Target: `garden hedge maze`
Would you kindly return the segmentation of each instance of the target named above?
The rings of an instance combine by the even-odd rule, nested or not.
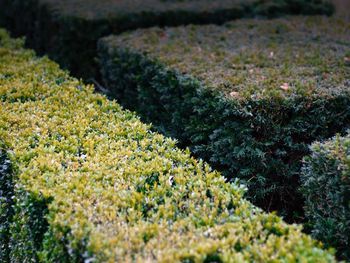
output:
[[[173,141],[153,132],[133,114],[101,95],[93,94],[93,89],[70,77],[54,63],[45,58],[37,58],[29,51],[22,48],[20,41],[10,40],[3,29],[0,33],[0,91],[1,105],[0,109],[1,167],[1,189],[12,189],[13,210],[9,209],[6,194],[1,199],[1,216],[5,213],[12,215],[1,219],[1,231],[6,235],[1,244],[2,259],[12,262],[115,262],[140,262],[144,260],[164,262],[222,262],[253,261],[264,262],[271,259],[290,261],[302,260],[308,262],[317,261],[334,262],[332,251],[322,250],[319,244],[301,232],[300,226],[286,224],[278,216],[264,212],[244,199],[245,187],[238,182],[226,183],[224,178],[206,164],[191,157],[188,151],[179,150]],[[8,169],[10,163],[15,169]]]
[[[0,25],[8,30],[0,29],[0,262],[333,262],[350,259],[350,168],[350,50],[350,22],[332,16],[335,7],[327,0],[171,0],[99,0],[0,0]],[[82,82],[96,84],[106,94],[99,94],[93,87]]]
[[[332,14],[334,7],[326,0],[283,0],[201,0],[197,1],[189,0],[182,1],[152,0],[57,0],[0,0],[0,21],[16,36],[26,35],[28,45],[41,53],[48,53],[50,57],[57,61],[66,69],[78,76],[87,79],[97,77],[98,71],[95,60],[97,39],[112,33],[118,33],[142,27],[189,24],[222,23],[229,20],[245,17],[260,16],[270,17],[286,14]]]

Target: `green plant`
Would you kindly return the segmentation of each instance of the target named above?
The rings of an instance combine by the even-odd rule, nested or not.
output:
[[[306,200],[305,208],[313,236],[331,246],[337,248],[339,258],[350,260],[350,239],[349,235],[350,227],[350,137],[348,135],[344,137],[337,136],[330,140],[322,143],[318,142],[314,143],[311,147],[312,152],[310,156],[305,158],[302,176],[302,191]]]
[[[87,78],[98,78],[98,70],[95,61],[96,53],[96,44],[99,38],[113,33],[117,34],[132,29],[156,26],[172,26],[184,24],[195,24],[222,23],[226,21],[239,18],[263,15],[268,16],[277,16],[283,14],[332,14],[334,8],[329,1],[323,0],[228,0],[174,1],[148,0],[124,0],[120,1],[102,0],[75,0],[71,1],[61,0],[0,0],[0,23],[8,28],[16,36],[26,35],[28,45],[38,52],[48,54],[62,66],[77,76]]]
[[[15,176],[2,176],[0,188],[13,189],[13,204],[7,199],[0,199],[1,208],[11,206],[13,210],[13,216],[1,218],[0,229],[9,229],[9,240],[4,244],[9,251],[10,262],[145,262],[206,262],[214,260],[218,262],[263,262],[270,261],[335,262],[332,251],[322,250],[320,244],[301,232],[300,226],[286,224],[277,215],[265,213],[242,198],[246,188],[238,182],[226,183],[224,178],[206,164],[191,157],[188,150],[184,151],[177,149],[175,141],[153,132],[132,113],[124,110],[117,104],[101,95],[95,94],[92,88],[70,77],[48,58],[36,58],[33,52],[23,49],[20,41],[11,40],[4,31],[0,29],[0,138],[2,142],[0,167],[3,167],[3,156],[10,160],[15,170]]]
[[[299,186],[299,173],[303,156],[309,153],[308,145],[317,139],[327,138],[338,132],[344,131],[350,122],[350,85],[350,68],[345,62],[350,41],[350,27],[345,22],[331,18],[317,17],[290,17],[285,19],[267,20],[244,20],[231,22],[221,26],[191,26],[161,29],[157,28],[138,30],[120,35],[103,38],[99,43],[99,55],[102,75],[111,97],[117,98],[123,106],[137,111],[146,122],[152,122],[158,130],[169,136],[179,139],[182,145],[189,146],[195,154],[209,162],[229,179],[239,177],[248,184],[248,197],[257,205],[271,211],[276,209],[290,220],[303,220],[302,197],[296,190]]]
[[[10,262],[10,251],[8,246],[10,238],[10,224],[14,212],[13,209],[13,202],[12,197],[14,196],[13,175],[13,167],[11,167],[11,163],[6,154],[5,148],[1,143],[0,148],[0,262]]]

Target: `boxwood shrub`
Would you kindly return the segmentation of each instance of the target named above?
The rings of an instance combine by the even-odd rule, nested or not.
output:
[[[11,262],[251,262],[281,261],[286,262],[335,262],[332,251],[322,250],[321,245],[303,233],[298,225],[287,225],[278,216],[261,211],[243,198],[244,188],[239,182],[226,183],[223,177],[204,163],[191,157],[189,151],[176,149],[175,141],[153,132],[132,113],[124,110],[115,102],[93,92],[92,88],[70,77],[48,58],[36,58],[32,51],[23,50],[21,41],[9,39],[5,31],[0,30],[0,141],[1,197],[0,202],[1,260]]]
[[[103,79],[112,97],[118,98],[123,105],[140,113],[144,120],[153,123],[158,130],[178,139],[195,153],[223,172],[229,180],[237,176],[248,184],[250,201],[268,210],[278,210],[289,218],[299,220],[302,215],[302,197],[296,190],[299,185],[299,173],[302,159],[309,151],[308,145],[315,140],[330,137],[350,126],[350,70],[349,63],[350,25],[341,20],[321,17],[290,17],[285,19],[265,20],[246,20],[231,22],[221,26],[211,25],[144,29],[104,38],[99,43],[99,56]]]
[[[119,33],[124,31],[142,27],[188,24],[220,23],[237,18],[259,15],[268,16],[275,16],[283,14],[331,14],[334,9],[329,0],[218,0],[214,1],[210,0],[195,1],[191,0],[180,1],[156,0],[121,0],[117,1],[105,0],[0,0],[0,22],[7,27],[17,36],[27,35],[28,45],[43,53],[48,53],[55,60],[78,76],[82,76],[86,78],[96,77],[97,72],[94,60],[96,56],[96,42],[101,37],[113,33]]]
[[[330,140],[322,143],[318,142],[314,143],[311,148],[312,153],[309,157],[305,158],[305,163],[303,167],[302,180],[302,187],[304,196],[306,200],[306,214],[309,220],[312,233],[315,237],[329,245],[337,248],[339,257],[350,260],[350,165],[350,134],[343,137],[337,136]]]

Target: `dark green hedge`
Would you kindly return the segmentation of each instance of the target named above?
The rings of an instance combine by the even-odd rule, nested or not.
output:
[[[302,176],[302,184],[303,194],[306,200],[306,214],[309,220],[313,236],[329,245],[337,248],[339,257],[350,261],[350,165],[350,135],[345,137],[337,136],[330,140],[322,143],[318,142],[313,144],[311,148],[312,154],[305,159]]]
[[[14,194],[13,175],[13,168],[7,154],[5,146],[0,141],[0,262],[10,262],[10,251],[8,246],[10,239],[10,223],[12,222],[13,210],[13,199]]]
[[[71,1],[63,0],[0,0],[0,22],[10,30],[16,36],[26,35],[29,46],[41,53],[47,53],[62,66],[78,76],[82,76],[86,78],[96,77],[97,71],[94,59],[96,55],[96,42],[101,37],[113,33],[118,33],[128,30],[143,27],[188,24],[220,23],[237,18],[254,16],[258,15],[273,16],[284,14],[331,14],[334,8],[327,0],[250,0],[246,1],[234,0],[222,0],[214,1],[210,0],[194,1],[171,1],[149,0],[127,1],[75,0]]]
[[[99,44],[99,54],[103,77],[111,96],[117,98],[125,107],[136,110],[145,120],[154,124],[159,131],[178,139],[184,145],[189,146],[194,153],[209,162],[224,173],[229,180],[237,176],[249,184],[249,198],[256,204],[268,210],[277,210],[290,219],[302,216],[302,198],[298,191],[301,160],[309,151],[308,145],[315,140],[329,137],[350,125],[350,69],[347,63],[350,30],[349,25],[334,19],[300,17],[267,21],[252,20],[232,22],[222,26],[193,26],[173,28],[140,30],[102,39]]]
[[[5,31],[0,30],[0,218],[1,262],[190,262],[267,262],[271,260],[285,262],[335,262],[333,250],[322,250],[322,245],[301,232],[301,227],[287,224],[275,214],[267,214],[244,199],[245,186],[238,182],[226,183],[224,178],[206,164],[191,157],[188,150],[184,151],[177,148],[175,141],[153,132],[132,113],[124,110],[117,104],[94,92],[92,87],[86,86],[59,69],[58,65],[45,58],[37,58],[32,51],[23,49],[22,42],[10,39]]]

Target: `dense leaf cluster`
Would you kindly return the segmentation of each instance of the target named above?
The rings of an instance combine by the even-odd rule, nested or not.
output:
[[[13,189],[13,193],[5,193],[5,198],[1,198],[1,235],[7,230],[5,240],[2,235],[1,251],[6,250],[11,262],[213,262],[262,262],[273,261],[296,262],[335,262],[332,252],[322,250],[318,244],[302,232],[299,226],[286,224],[276,215],[264,213],[243,198],[244,188],[237,182],[228,184],[219,173],[212,171],[208,165],[191,157],[188,151],[179,150],[173,141],[153,132],[132,113],[121,109],[119,105],[101,95],[94,94],[92,89],[71,78],[55,64],[46,58],[38,58],[30,51],[23,49],[20,41],[11,40],[4,31],[0,29],[0,139],[2,143],[0,154],[1,183],[0,190]],[[17,176],[9,176],[6,159],[10,160]],[[8,213],[9,201],[13,216],[3,217],[3,212]]]
[[[10,160],[9,160],[3,145],[0,145],[0,262],[10,262],[9,255],[9,251],[8,245],[10,238],[10,223],[12,219],[13,213],[13,202],[12,198],[14,195],[13,177],[13,173]]]
[[[153,26],[172,26],[184,24],[197,24],[220,23],[237,18],[257,16],[277,16],[283,14],[329,14],[333,13],[333,7],[328,0],[230,0],[172,1],[150,0],[46,0],[0,0],[0,23],[5,26],[18,36],[26,35],[28,44],[37,51],[48,54],[62,66],[70,70],[76,75],[88,78],[94,77],[98,74],[94,60],[96,56],[96,43],[99,38],[114,33],[119,33],[128,30]]]
[[[102,39],[99,44],[100,58],[103,78],[113,97],[117,97],[123,105],[140,113],[146,121],[151,122],[161,131],[180,140],[185,145],[190,146],[192,151],[224,172],[226,177],[231,179],[237,176],[249,184],[249,198],[265,209],[278,210],[289,218],[297,219],[302,213],[302,199],[298,191],[301,160],[309,151],[308,145],[315,140],[329,137],[346,129],[350,122],[350,69],[349,64],[350,26],[342,21],[321,17],[291,17],[286,19],[264,20],[243,20],[228,23],[222,26],[191,26],[162,29],[158,28],[144,29]]]
[[[348,260],[350,259],[350,168],[350,138],[348,134],[346,137],[337,136],[330,140],[323,143],[314,143],[311,148],[312,152],[311,156],[305,159],[305,164],[303,168],[302,179],[303,193],[306,200],[306,211],[314,237],[325,242],[329,245],[337,248],[338,254],[341,257]]]

